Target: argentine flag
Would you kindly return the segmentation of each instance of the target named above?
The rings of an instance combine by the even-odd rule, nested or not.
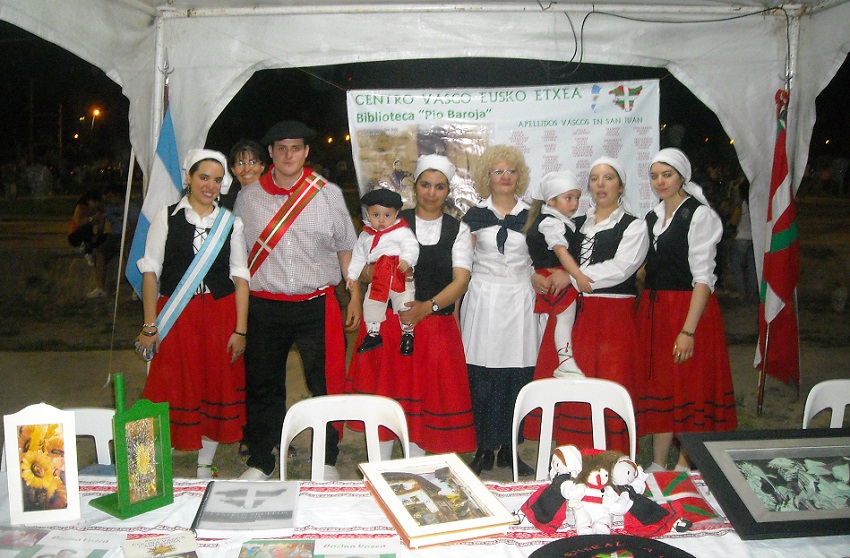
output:
[[[129,282],[137,294],[141,297],[142,293],[142,275],[135,263],[144,256],[146,240],[150,225],[157,212],[164,206],[172,205],[180,200],[182,189],[181,171],[175,135],[169,106],[165,113],[157,146],[156,156],[150,176],[148,190],[143,203],[141,212],[131,247],[125,274]]]

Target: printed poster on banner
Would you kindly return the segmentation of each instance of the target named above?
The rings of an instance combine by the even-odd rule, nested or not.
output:
[[[477,159],[488,146],[503,144],[514,146],[522,152],[530,169],[532,186],[550,171],[572,170],[585,185],[592,161],[604,155],[622,160],[627,175],[626,196],[635,214],[642,217],[657,203],[648,178],[649,161],[659,148],[659,80],[636,80],[614,82],[506,88],[383,90],[353,90],[346,95],[354,161],[361,195],[378,187],[390,188],[402,194],[406,207],[413,207],[413,174],[418,156],[435,153],[446,155],[457,168],[447,206],[458,217],[480,200],[474,189],[472,175]],[[579,211],[583,214],[590,200],[584,194]]]

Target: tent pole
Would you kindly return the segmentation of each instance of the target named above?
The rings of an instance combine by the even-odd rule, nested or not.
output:
[[[268,16],[279,15],[309,15],[399,13],[455,13],[472,12],[476,13],[535,12],[601,12],[623,14],[668,14],[671,6],[615,4],[601,6],[590,3],[572,4],[552,2],[545,8],[526,2],[519,2],[464,4],[422,4],[413,2],[411,3],[381,4],[377,5],[361,4],[314,5],[304,6],[273,6],[234,8],[197,8],[185,10],[172,10],[166,17]],[[766,9],[762,6],[743,8],[739,6],[676,6],[676,14],[705,15],[740,15],[762,12]],[[787,10],[796,12],[802,9],[801,5],[789,4],[782,6]]]
[[[154,85],[151,121],[151,130],[156,131],[160,130],[164,116],[165,108],[165,97],[164,93],[169,72],[167,54],[164,44],[164,20],[172,10],[166,7],[158,9],[158,14],[155,25],[155,50]],[[156,154],[159,132],[151,133],[151,153]],[[145,180],[143,186],[143,200],[146,195],[148,184],[148,173],[145,173]]]

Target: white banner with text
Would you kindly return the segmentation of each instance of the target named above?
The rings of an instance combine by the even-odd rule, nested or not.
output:
[[[472,183],[471,173],[480,154],[489,146],[503,144],[514,146],[523,153],[531,173],[530,189],[547,172],[565,170],[574,171],[582,184],[586,184],[591,162],[602,155],[621,159],[627,174],[626,195],[635,214],[642,216],[657,203],[648,179],[648,162],[659,149],[659,80],[637,80],[616,82],[512,88],[483,88],[428,90],[357,90],[346,93],[353,155],[361,195],[377,187],[388,187],[402,194],[407,208],[413,206],[413,174],[418,156],[435,153],[446,155],[459,170],[452,182],[448,208],[458,216],[479,200]],[[580,213],[587,205],[590,197],[583,195]]]

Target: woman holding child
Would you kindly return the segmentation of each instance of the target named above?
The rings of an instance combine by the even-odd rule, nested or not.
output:
[[[398,401],[405,410],[411,442],[411,456],[423,455],[427,451],[434,453],[465,453],[475,449],[475,437],[464,353],[456,317],[456,301],[466,292],[472,265],[472,245],[469,227],[443,212],[455,168],[445,156],[427,155],[419,158],[414,175],[416,208],[399,213],[415,233],[420,246],[419,260],[414,273],[416,299],[398,312],[399,319],[387,319],[381,324],[382,346],[371,351],[353,354],[346,386],[346,392],[384,395]],[[400,323],[415,329],[416,349],[412,356],[402,356],[398,348],[401,337]],[[390,458],[392,450],[392,438],[381,443],[382,459]],[[373,267],[367,265],[360,277],[363,282],[371,282]],[[357,346],[367,333],[362,325]]]
[[[627,176],[622,164],[617,158],[601,157],[592,163],[588,180],[591,202],[586,215],[575,219],[576,232],[571,247],[571,254],[590,283],[591,291],[580,294],[576,319],[572,335],[576,364],[585,376],[613,380],[634,394],[636,377],[638,344],[635,322],[636,275],[645,258],[649,242],[644,222],[627,211],[627,203],[623,196]],[[593,447],[587,411],[575,405],[561,405],[555,434],[559,444],[570,443],[583,447]],[[629,448],[625,423],[616,416],[609,416],[606,420],[608,447],[628,454]],[[564,272],[552,274],[542,288],[558,294],[564,287]],[[544,340],[541,351],[552,343]]]

